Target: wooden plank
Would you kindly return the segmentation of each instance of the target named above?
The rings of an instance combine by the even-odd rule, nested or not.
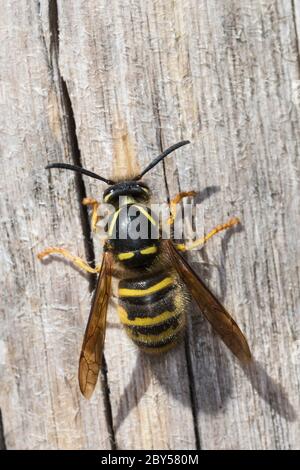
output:
[[[243,230],[213,241],[202,254],[208,266],[206,270],[200,269],[228,307],[232,310],[249,337],[258,361],[251,372],[245,374],[214,337],[201,317],[195,318],[190,329],[190,352],[193,375],[193,384],[201,446],[205,448],[284,448],[297,446],[298,423],[295,419],[295,409],[299,409],[296,366],[278,362],[286,350],[291,355],[295,347],[290,331],[296,330],[293,313],[297,307],[296,290],[290,291],[288,285],[298,285],[295,239],[285,226],[295,211],[294,224],[299,211],[281,196],[279,187],[293,200],[298,189],[296,171],[298,109],[293,109],[292,122],[287,114],[293,104],[291,93],[293,80],[297,78],[297,61],[292,6],[288,1],[284,7],[276,2],[244,2],[243,7],[236,1],[210,2],[115,2],[100,5],[88,1],[87,11],[78,3],[70,10],[62,6],[64,21],[61,32],[65,53],[61,66],[73,92],[75,113],[79,122],[89,122],[88,113],[81,109],[85,106],[93,116],[92,123],[98,122],[103,143],[111,136],[100,129],[110,129],[116,108],[120,108],[136,143],[139,160],[143,162],[149,139],[149,129],[155,125],[165,146],[183,137],[193,140],[192,149],[165,162],[167,188],[171,195],[182,189],[211,187],[213,191],[201,193],[212,196],[203,200],[202,215],[205,230],[233,215],[240,215],[243,221]],[[117,363],[122,358],[122,370],[131,370],[130,360],[121,353],[126,340],[116,331],[109,333],[107,348],[114,420],[128,415],[125,409],[115,412],[117,400],[124,387]],[[143,434],[148,436],[151,416],[139,427],[139,415],[144,416],[144,406],[132,398],[136,393],[134,387],[126,400],[131,399],[134,421],[117,432],[117,442],[123,447],[152,446]],[[81,128],[82,149],[95,140],[94,132]],[[81,82],[94,84],[88,87],[88,93],[93,95],[93,103],[80,97],[77,91],[85,89]],[[84,61],[84,74],[74,66],[79,53]],[[160,168],[148,178],[155,184],[161,181]],[[96,168],[88,150],[84,154],[84,162]],[[126,429],[135,429],[134,436],[123,438]],[[137,387],[141,389],[141,369],[137,369]],[[101,153],[110,163],[110,155],[103,150],[101,142]],[[80,47],[74,49],[74,42],[79,34]],[[283,307],[289,316],[281,315]],[[171,439],[166,447],[174,445]],[[113,345],[111,354],[110,337]]]
[[[199,270],[208,276],[209,283],[232,312],[245,331],[253,351],[255,362],[251,370],[244,373],[218,341],[212,337],[206,324],[199,317],[191,330],[191,351],[200,440],[202,448],[265,449],[299,448],[299,329],[297,325],[297,314],[299,307],[299,244],[295,235],[299,230],[299,209],[296,203],[299,186],[299,105],[293,99],[293,82],[299,79],[299,62],[291,2],[261,2],[191,2],[183,24],[186,48],[184,55],[190,57],[195,106],[199,107],[203,131],[208,134],[194,154],[202,156],[193,173],[201,177],[191,180],[202,187],[217,184],[221,190],[203,202],[206,230],[231,215],[238,215],[242,221],[242,231],[212,241],[203,252],[202,259],[210,265]],[[184,182],[186,176],[178,168]]]
[[[214,449],[277,449],[299,448],[299,328],[297,318],[299,307],[299,110],[299,7],[296,1],[256,0],[241,2],[237,0],[193,0],[144,2],[140,0],[83,1],[63,2],[50,1],[51,32],[46,1],[41,3],[41,12],[28,0],[14,12],[15,2],[8,2],[9,28],[3,17],[1,30],[6,49],[1,70],[9,87],[3,96],[0,126],[5,151],[3,193],[7,195],[1,220],[5,250],[2,255],[5,290],[5,319],[1,347],[2,411],[8,448],[109,447],[110,420],[117,448]],[[154,361],[138,353],[120,328],[115,312],[115,298],[110,311],[105,353],[109,396],[98,389],[90,404],[79,398],[76,377],[77,358],[89,302],[88,281],[64,262],[38,266],[31,252],[47,243],[59,243],[84,256],[79,204],[74,194],[85,191],[99,199],[105,186],[87,178],[76,187],[72,173],[53,173],[50,180],[41,172],[48,154],[52,161],[71,161],[71,154],[86,167],[107,177],[145,166],[161,149],[185,137],[193,144],[179,151],[147,176],[155,202],[174,196],[180,190],[199,189],[197,227],[199,235],[236,214],[243,220],[241,228],[215,238],[201,252],[188,255],[191,262],[238,321],[248,337],[255,359],[251,369],[243,369],[214,335],[197,310],[191,312],[187,345]],[[49,63],[50,31],[55,40],[59,25],[59,67],[47,75]],[[63,103],[74,115],[77,133],[66,119]],[[25,45],[22,31],[28,30],[29,17],[36,20]],[[39,166],[34,179],[26,180],[23,175]],[[95,235],[94,250],[98,259],[102,247]],[[14,331],[22,332],[21,338],[14,339]],[[61,314],[65,308],[75,316]]]
[[[127,163],[135,173],[160,151],[160,129],[157,115],[159,104],[155,100],[160,98],[152,88],[156,84],[157,59],[153,57],[153,65],[145,68],[145,57],[151,53],[145,31],[147,14],[141,10],[144,6],[137,1],[133,6],[128,2],[109,2],[81,1],[71,5],[59,2],[61,60],[60,69],[67,83],[74,110],[83,165],[107,177],[111,177],[117,172],[119,176],[124,174],[124,153],[120,148],[122,140],[128,140],[132,146]],[[115,302],[108,316],[112,326],[108,328],[105,347],[113,422],[117,447],[123,449],[142,448],[183,449],[196,448],[187,367],[183,343],[178,350],[161,358],[150,359],[140,354],[119,326]],[[166,199],[163,169],[160,165],[148,179],[156,200]],[[104,188],[86,178],[87,194],[98,197]],[[132,20],[142,14],[140,21],[133,28]],[[99,253],[99,240],[95,239],[96,253]],[[143,73],[149,74],[146,80],[140,80]],[[180,154],[185,155],[188,151],[181,150]],[[140,42],[135,42],[136,37],[140,37]],[[171,138],[178,140],[180,135]]]
[[[300,7],[299,2],[293,1],[292,0],[292,5],[291,5],[293,17],[295,25],[295,32],[297,43],[296,48],[297,46],[297,54],[299,57],[300,45]]]
[[[48,174],[43,168],[49,160],[72,160],[68,123],[55,58],[54,44],[50,37],[48,13],[45,3],[42,12],[45,16],[42,22],[38,2],[28,1],[20,2],[8,1],[1,19],[0,33],[2,46],[1,63],[1,112],[0,121],[1,143],[1,242],[1,282],[2,288],[0,362],[1,384],[0,399],[6,445],[10,449],[43,449],[110,448],[103,395],[99,389],[92,403],[85,402],[80,396],[77,384],[77,369],[85,315],[90,303],[89,281],[64,262],[41,264],[36,257],[37,252],[49,244],[67,245],[72,251],[84,254],[84,241],[74,178],[69,174]]]

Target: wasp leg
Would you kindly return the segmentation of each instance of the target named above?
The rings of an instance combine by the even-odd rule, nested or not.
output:
[[[169,204],[170,210],[170,215],[168,219],[168,223],[169,225],[173,225],[176,217],[177,207],[177,206],[182,200],[183,199],[187,197],[192,197],[196,196],[197,193],[194,191],[191,191],[187,192],[181,192],[176,195],[170,202],[170,206]]]
[[[217,226],[206,235],[203,237],[195,241],[188,245],[184,244],[176,244],[176,248],[180,251],[186,251],[191,250],[200,246],[204,244],[211,238],[216,234],[222,231],[230,228],[240,223],[240,220],[237,218],[232,218],[226,223]]]
[[[97,200],[92,198],[87,197],[82,200],[82,204],[86,206],[91,206],[92,208],[91,227],[93,232],[95,232],[97,227],[96,226],[100,218],[97,213],[98,209],[98,208],[100,204]]]
[[[57,247],[50,247],[37,254],[38,259],[42,260],[44,257],[55,254],[58,254],[71,261],[74,265],[87,272],[92,273],[99,273],[102,266],[98,265],[94,268],[93,268],[86,262],[80,258],[69,253],[66,249]]]

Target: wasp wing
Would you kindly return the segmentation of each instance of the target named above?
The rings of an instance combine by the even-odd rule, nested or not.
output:
[[[103,350],[105,337],[107,310],[111,291],[111,281],[112,259],[110,253],[105,252],[103,256],[101,268],[99,275],[97,284],[93,299],[90,314],[85,333],[79,363],[79,381],[80,389],[85,398],[90,398],[94,390],[97,380],[101,364]]]
[[[237,324],[221,304],[205,285],[183,257],[176,249],[172,241],[166,240],[167,251],[173,265],[188,288],[203,314],[226,345],[243,363],[251,361],[251,353],[246,339]]]

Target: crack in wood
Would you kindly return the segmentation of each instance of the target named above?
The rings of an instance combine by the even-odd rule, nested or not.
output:
[[[185,352],[187,367],[187,371],[190,396],[191,403],[191,407],[195,437],[195,450],[201,450],[201,443],[200,436],[197,419],[197,406],[195,397],[196,395],[196,391],[194,382],[193,377],[193,371],[192,367],[191,354],[188,337],[188,331],[186,331],[185,340]]]
[[[76,129],[76,125],[73,108],[67,84],[62,75],[59,64],[59,20],[58,15],[57,0],[50,0],[49,5],[50,52],[51,58],[56,65],[59,89],[61,93],[61,99],[64,110],[65,109],[68,132],[68,138],[71,150],[71,157],[75,165],[82,166],[81,154],[78,141]],[[76,185],[76,190],[79,202],[81,224],[84,238],[84,242],[86,257],[89,263],[94,267],[95,265],[95,254],[89,217],[88,211],[87,207],[82,205],[82,201],[86,196],[86,190],[84,181],[82,175],[76,173],[75,177]],[[104,400],[105,413],[110,439],[111,446],[113,450],[117,449],[113,423],[112,410],[110,399],[110,390],[108,382],[106,359],[103,354],[101,374],[101,378]],[[96,280],[95,276],[90,276],[89,280],[90,286],[90,290],[94,290],[96,285]]]
[[[108,174],[116,151],[115,109],[120,109],[128,123],[128,131],[137,142],[136,151],[141,164],[146,164],[153,149],[187,132],[193,141],[193,154],[167,161],[149,176],[157,202],[170,191],[171,198],[179,189],[219,182],[216,190],[201,189],[195,203],[203,202],[201,216],[209,226],[232,215],[239,215],[244,225],[241,235],[229,242],[231,233],[220,237],[201,254],[189,257],[197,270],[239,319],[258,358],[249,369],[244,369],[227,353],[199,313],[195,311],[186,344],[162,358],[142,358],[114,322],[108,330],[105,355],[109,370],[109,400],[112,405],[114,431],[119,449],[194,449],[196,445],[191,397],[195,400],[201,449],[286,449],[299,447],[299,323],[296,318],[300,303],[299,291],[299,177],[299,61],[300,9],[296,0],[281,2],[275,0],[256,2],[231,0],[203,2],[120,0],[105,3],[94,0],[17,2],[8,0],[6,12],[0,20],[1,45],[4,51],[0,59],[5,86],[1,98],[0,129],[3,136],[2,181],[3,200],[1,270],[7,315],[1,316],[5,333],[5,359],[12,367],[4,369],[1,404],[7,448],[111,448],[103,393],[87,404],[81,400],[74,375],[74,353],[78,346],[78,305],[88,314],[88,292],[80,292],[81,277],[69,269],[63,274],[55,263],[50,271],[39,264],[33,255],[54,235],[59,244],[69,241],[77,252],[84,252],[75,178],[71,173],[43,173],[45,159],[73,162],[68,125],[57,68],[58,46],[60,70],[72,99],[83,166],[89,153],[89,167],[97,168],[100,154],[103,167]],[[190,357],[193,376],[192,390],[187,369],[187,353]],[[84,178],[85,188],[92,197],[90,181]],[[57,341],[64,333],[70,327],[67,341]],[[99,244],[94,240],[97,261]],[[157,105],[161,122],[156,119]],[[203,201],[218,191],[210,201]],[[41,421],[40,410],[46,410]]]
[[[195,395],[196,392],[193,378],[193,374],[191,358],[191,352],[189,347],[188,334],[188,330],[186,330],[184,343],[184,347],[186,360],[187,371],[189,391],[191,404],[191,408],[193,423],[193,427],[195,439],[195,450],[201,450],[200,436],[198,427],[197,416],[197,409]],[[158,104],[155,108],[155,115],[158,122],[158,138],[159,142],[160,152],[163,152],[164,148],[162,136],[162,127]],[[166,164],[164,160],[162,163],[163,167],[163,171],[164,181],[166,189],[168,203],[170,203],[170,194],[169,185],[167,179]],[[178,191],[181,192],[179,177],[177,174],[178,187]]]
[[[159,112],[159,108],[157,104],[156,109],[156,116],[158,123],[158,136],[159,142],[160,152],[163,152],[164,149],[162,135],[162,129],[161,120]],[[166,164],[164,160],[162,162],[164,181],[165,185],[167,194],[167,200],[169,204],[170,202],[170,196],[169,185],[167,179],[166,168]]]
[[[299,34],[297,26],[296,9],[295,0],[292,0],[292,4],[291,2],[292,8],[293,21],[294,23],[295,31],[296,47],[297,55],[298,61],[297,59],[298,65],[298,71],[300,75],[300,41]]]
[[[2,415],[1,408],[0,410],[0,450],[5,450],[7,449],[5,439],[4,429]]]
[[[84,238],[85,251],[88,262],[95,268],[95,255],[87,207],[82,205],[82,200],[87,197],[85,185],[82,176],[76,173],[75,177],[77,194],[80,207],[80,214],[81,222]],[[71,154],[74,165],[82,166],[81,159],[81,154],[78,142],[76,130],[76,126],[73,109],[66,82],[59,73],[60,85],[62,93],[63,103],[66,113],[68,128],[69,139],[71,148]],[[95,276],[90,276],[90,289],[94,290],[96,282]]]
[[[191,404],[191,409],[192,413],[193,423],[195,438],[195,450],[201,450],[201,445],[199,429],[197,418],[197,408],[196,395],[196,391],[193,372],[192,363],[191,353],[189,339],[189,331],[187,327],[184,340],[184,347],[186,359],[187,371],[189,389]],[[181,192],[181,188],[180,184],[179,175],[177,175],[178,190]],[[184,218],[184,206],[182,209],[183,213]]]

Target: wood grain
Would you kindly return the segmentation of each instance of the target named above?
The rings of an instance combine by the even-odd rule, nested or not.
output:
[[[45,449],[79,448],[158,449],[299,449],[300,374],[299,283],[299,245],[300,45],[300,8],[295,0],[172,0],[149,2],[139,0],[9,1],[0,20],[1,50],[0,60],[1,94],[0,132],[1,136],[1,278],[3,289],[1,308],[0,367],[1,380],[0,399],[6,448]],[[163,149],[182,139],[191,139],[191,146],[182,148],[146,176],[155,202],[166,201],[180,191],[197,190],[197,230],[200,235],[233,216],[241,217],[241,227],[214,238],[199,252],[190,253],[188,259],[233,316],[247,336],[255,359],[250,368],[242,368],[211,330],[204,318],[193,308],[190,313],[187,340],[175,351],[155,360],[139,353],[119,326],[113,297],[105,348],[106,369],[90,403],[80,397],[77,381],[78,358],[94,281],[60,260],[38,263],[36,253],[47,245],[63,246],[89,260],[100,257],[101,245],[98,235],[91,240],[87,215],[79,203],[84,194],[100,199],[105,185],[85,177],[77,179],[71,172],[43,171],[48,162],[60,161],[77,163],[108,178],[140,170]]]
[[[99,390],[90,404],[81,399],[77,383],[77,369],[84,324],[90,301],[89,281],[64,262],[41,264],[36,257],[38,250],[48,244],[67,245],[71,250],[83,255],[85,251],[80,216],[80,208],[74,178],[69,174],[47,174],[44,167],[48,159],[67,160],[71,159],[71,148],[67,117],[56,62],[54,45],[49,33],[49,23],[43,23],[37,2],[7,2],[7,13],[1,16],[2,51],[1,58],[1,75],[2,91],[0,127],[1,137],[1,197],[1,278],[2,290],[1,317],[1,405],[6,444],[8,449],[108,448],[110,444],[103,393]]]

